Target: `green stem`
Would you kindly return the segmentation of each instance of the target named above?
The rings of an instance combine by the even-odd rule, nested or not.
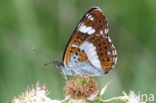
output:
[[[106,103],[117,100],[122,100],[123,101],[128,100],[127,96],[118,96],[120,97],[116,97],[106,100],[99,99],[100,102],[102,103]]]

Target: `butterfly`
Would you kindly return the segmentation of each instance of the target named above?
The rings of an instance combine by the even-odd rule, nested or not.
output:
[[[104,15],[102,10],[98,7],[93,7],[95,8],[91,8],[83,17],[80,21],[73,33],[70,39],[67,44],[64,52],[63,61],[61,62],[55,61],[53,62],[57,68],[61,68],[63,73],[66,75],[70,75],[72,76],[76,75],[91,76],[99,76],[107,73],[116,65],[117,59],[117,53],[115,48],[108,34],[108,25],[106,17]]]

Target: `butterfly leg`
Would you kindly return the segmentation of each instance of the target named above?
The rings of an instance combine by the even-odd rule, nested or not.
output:
[[[82,74],[78,71],[73,69],[73,70],[75,73],[76,74],[80,75],[82,78]]]
[[[60,71],[60,73],[65,80],[67,81],[68,79],[66,74],[63,69],[61,73]]]

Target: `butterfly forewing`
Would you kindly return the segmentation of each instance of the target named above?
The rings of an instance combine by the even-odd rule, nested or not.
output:
[[[106,19],[101,10],[102,9],[96,8],[92,8],[86,13],[76,28],[67,45],[64,55],[64,65],[69,66],[67,65],[72,64],[72,66],[79,64],[79,62],[82,63],[91,64],[89,65],[96,69],[103,70],[103,74],[104,73],[110,70],[115,65],[117,57],[117,54],[115,48],[110,39],[108,35],[108,25]]]

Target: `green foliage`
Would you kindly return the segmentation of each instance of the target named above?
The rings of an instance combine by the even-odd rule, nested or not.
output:
[[[18,96],[28,85],[35,84],[38,80],[42,83],[46,83],[48,86],[47,88],[52,92],[50,97],[58,99],[63,99],[63,92],[62,88],[65,82],[61,75],[59,74],[60,70],[55,68],[53,65],[50,65],[44,69],[41,68],[41,64],[46,63],[52,61],[48,59],[48,58],[34,52],[30,49],[33,47],[37,48],[42,51],[51,56],[53,60],[62,60],[62,57],[66,44],[68,41],[78,22],[89,9],[94,6],[99,6],[103,10],[105,15],[108,19],[109,26],[110,30],[110,36],[117,50],[118,54],[118,60],[117,65],[114,70],[107,74],[101,77],[96,77],[99,83],[99,85],[111,80],[112,82],[110,86],[107,94],[110,94],[103,98],[107,98],[119,95],[123,89],[124,90],[128,91],[131,89],[136,92],[151,94],[156,94],[156,84],[155,79],[156,71],[155,67],[156,55],[156,46],[155,48],[156,40],[156,18],[156,1],[154,0],[86,0],[0,0],[0,69],[0,102],[2,103],[9,102],[14,96]]]

